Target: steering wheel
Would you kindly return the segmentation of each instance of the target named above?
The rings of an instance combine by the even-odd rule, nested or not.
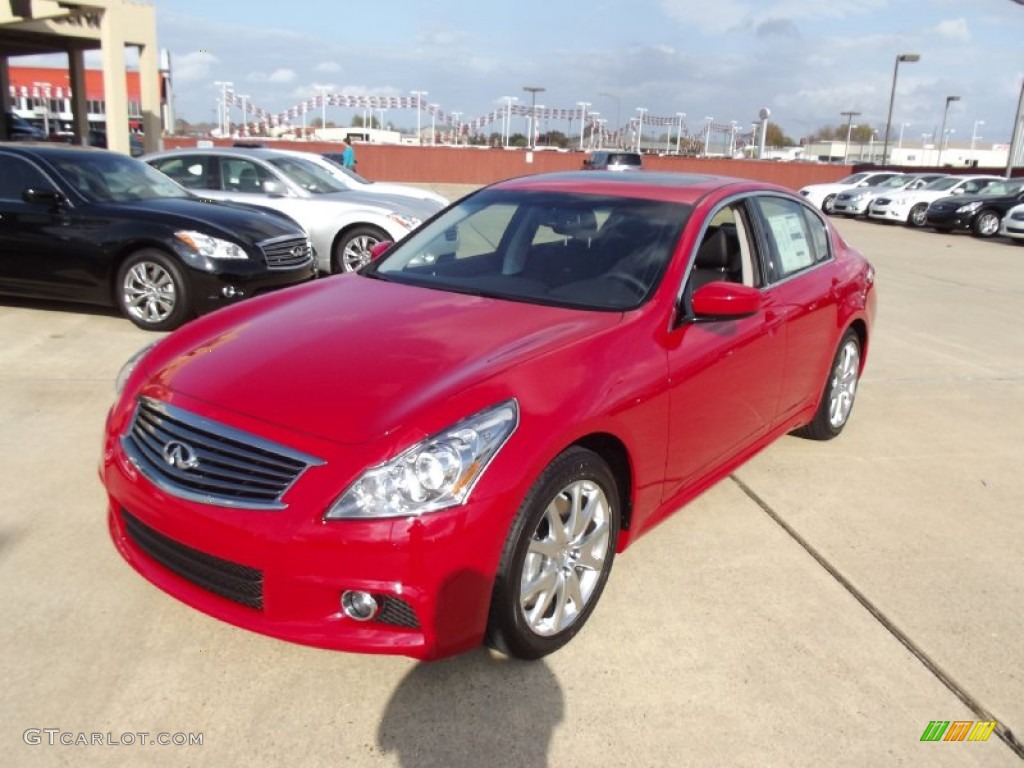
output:
[[[619,271],[612,271],[604,275],[605,278],[621,283],[635,292],[639,297],[643,297],[647,293],[649,286],[637,277],[629,272]]]

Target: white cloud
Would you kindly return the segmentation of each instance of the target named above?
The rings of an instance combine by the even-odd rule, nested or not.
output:
[[[297,79],[298,75],[294,70],[286,68],[282,68],[276,70],[269,75],[268,81],[272,83],[285,84],[293,82]]]
[[[948,39],[965,42],[970,42],[972,38],[967,20],[963,18],[942,21],[930,30],[931,34]]]
[[[176,85],[187,83],[211,80],[213,68],[220,63],[218,58],[209,52],[199,51],[181,54],[172,53],[172,76]]]
[[[332,73],[341,71],[341,67],[337,62],[331,61],[326,61],[318,64],[314,67],[314,71],[319,72]]]

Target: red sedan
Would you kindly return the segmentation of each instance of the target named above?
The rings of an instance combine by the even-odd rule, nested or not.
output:
[[[617,552],[780,436],[793,432],[823,441],[839,434],[849,418],[869,341],[875,301],[873,268],[814,209],[786,189],[743,180],[670,174],[580,172],[519,178],[487,187],[445,210],[364,269],[262,297],[196,320],[129,362],[119,379],[120,394],[108,417],[101,474],[108,493],[110,534],[126,561],[161,589],[208,614],[258,632],[322,647],[436,658],[486,643],[516,657],[537,658],[560,648],[580,630],[596,606]]]

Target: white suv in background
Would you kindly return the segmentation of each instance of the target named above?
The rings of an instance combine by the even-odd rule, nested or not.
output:
[[[833,205],[836,197],[840,192],[858,187],[866,187],[878,185],[892,177],[900,174],[896,171],[872,171],[855,173],[836,182],[807,185],[799,190],[800,195],[804,196],[809,202],[825,213],[830,215],[834,213]]]
[[[988,175],[964,175],[962,176],[947,176],[936,180],[919,189],[898,191],[893,194],[876,197],[869,206],[868,216],[873,219],[891,222],[900,222],[915,227],[926,227],[926,212],[929,204],[937,199],[951,195],[972,194],[979,192],[993,182],[1003,180],[999,177]]]

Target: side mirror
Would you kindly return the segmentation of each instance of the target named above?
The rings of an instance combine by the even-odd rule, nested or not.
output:
[[[23,191],[22,196],[23,200],[27,203],[39,205],[46,205],[54,207],[58,207],[66,203],[67,199],[64,194],[54,189],[40,188],[28,188]]]
[[[736,283],[721,281],[715,281],[706,284],[695,291],[691,300],[694,314],[698,320],[721,320],[736,319],[753,315],[761,308],[761,294],[758,289]]]
[[[264,193],[274,196],[285,196],[287,192],[285,187],[281,182],[274,180],[268,180],[263,182],[262,187]]]
[[[374,261],[378,259],[394,245],[393,241],[381,241],[372,247],[370,253],[370,260]]]

